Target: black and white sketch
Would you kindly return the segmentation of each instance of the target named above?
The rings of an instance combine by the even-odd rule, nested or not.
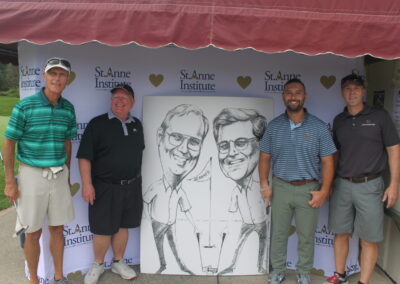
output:
[[[185,191],[182,187],[182,182],[189,173],[195,168],[199,158],[204,138],[207,134],[209,127],[208,119],[203,114],[202,110],[190,104],[181,104],[169,111],[161,125],[157,131],[157,138],[158,152],[163,173],[162,178],[151,184],[144,194],[143,198],[145,203],[149,205],[151,219],[153,232],[160,263],[160,266],[156,273],[160,273],[166,269],[167,264],[164,253],[164,239],[166,235],[173,254],[179,266],[182,271],[190,274],[194,274],[185,264],[179,255],[177,247],[176,228],[176,224],[177,210],[179,205],[180,210],[185,213],[187,218],[194,228],[195,233],[199,234],[194,220],[191,213],[191,205]],[[190,127],[186,127],[189,123]]]
[[[257,168],[259,151],[258,145],[267,120],[273,119],[273,105],[271,99],[249,98],[237,98],[233,101],[228,97],[184,97],[180,96],[160,97],[146,97],[143,103],[143,118],[146,146],[142,170],[143,180],[143,198],[145,205],[141,228],[141,272],[148,273],[210,275],[224,274],[237,275],[262,274],[268,272],[269,240],[270,217],[260,194]],[[208,123],[214,122],[213,127]]]
[[[232,261],[230,265],[218,274],[225,274],[232,273],[236,267],[236,263],[245,242],[250,234],[255,231],[258,234],[259,244],[257,267],[259,273],[266,273],[267,225],[267,217],[265,203],[259,192],[260,188],[259,182],[253,178],[253,173],[258,164],[259,150],[259,142],[264,132],[266,124],[266,118],[253,109],[233,108],[224,108],[213,121],[213,132],[215,140],[217,144],[219,165],[224,175],[235,182],[236,186],[232,190],[229,208],[229,212],[235,212],[239,211],[242,219],[242,223],[239,236]]]

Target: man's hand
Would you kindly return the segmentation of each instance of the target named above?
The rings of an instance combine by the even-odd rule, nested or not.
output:
[[[19,196],[19,192],[17,184],[14,182],[12,183],[6,184],[5,189],[4,187],[4,192],[5,196],[6,196],[11,204],[13,204],[13,202],[17,201],[17,200]]]
[[[94,188],[92,184],[88,184],[90,185],[83,185],[82,192],[82,198],[87,202],[92,205],[93,205],[95,198],[95,192]]]
[[[265,201],[266,208],[270,206],[270,201],[272,197],[272,189],[268,184],[267,186],[263,186],[260,188],[260,192]]]
[[[310,191],[311,196],[312,194],[312,199],[309,201],[309,205],[314,208],[318,208],[322,206],[327,199],[328,199],[329,193],[326,193],[322,191]]]
[[[385,190],[384,195],[382,201],[383,202],[387,202],[386,208],[390,208],[395,205],[398,199],[398,191],[397,187],[393,186],[390,186]]]

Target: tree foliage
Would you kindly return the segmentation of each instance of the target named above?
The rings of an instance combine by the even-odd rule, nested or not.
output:
[[[0,64],[0,96],[4,96],[19,97],[19,93],[18,89],[19,85],[19,72],[18,67],[11,64]]]

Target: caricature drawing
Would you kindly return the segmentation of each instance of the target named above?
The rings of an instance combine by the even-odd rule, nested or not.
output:
[[[181,104],[170,110],[161,125],[157,131],[157,141],[158,153],[163,173],[163,177],[149,186],[143,197],[144,202],[149,206],[154,238],[159,258],[160,266],[156,273],[162,273],[166,268],[167,264],[165,258],[163,246],[165,235],[176,260],[181,270],[189,274],[194,274],[184,263],[180,257],[177,249],[176,226],[176,221],[178,206],[185,215],[188,220],[193,226],[196,233],[199,233],[190,211],[191,205],[182,186],[182,182],[189,173],[196,167],[200,154],[204,139],[207,134],[209,127],[208,119],[204,115],[202,111],[198,107],[188,104]]]
[[[231,194],[231,201],[228,211],[232,213],[239,211],[242,219],[242,223],[239,237],[232,261],[230,265],[218,274],[225,274],[232,273],[236,267],[236,263],[243,247],[249,235],[254,231],[258,234],[259,242],[259,248],[257,264],[258,272],[263,273],[267,272],[264,266],[267,246],[267,217],[265,203],[259,191],[260,187],[259,182],[253,179],[252,175],[258,164],[259,150],[259,142],[264,132],[266,125],[266,118],[253,109],[233,108],[224,108],[213,121],[213,132],[216,142],[218,150],[218,157],[221,170],[226,177],[233,180],[236,184]]]

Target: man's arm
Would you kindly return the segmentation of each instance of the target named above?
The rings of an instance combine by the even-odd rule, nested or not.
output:
[[[185,210],[185,214],[188,220],[192,225],[194,229],[195,234],[196,233],[200,233],[197,227],[193,217],[190,211],[191,210],[187,210],[186,212]]]
[[[396,204],[398,197],[399,176],[400,174],[400,144],[397,145],[386,147],[387,152],[389,160],[390,178],[390,182],[389,187],[385,190],[384,195],[382,201],[387,203],[387,208],[389,208]]]
[[[72,144],[70,139],[65,139],[64,142],[66,154],[66,161],[65,163],[68,168],[69,170],[70,168],[71,156],[72,148]]]
[[[91,161],[86,159],[80,158],[79,161],[79,167],[82,183],[82,198],[87,202],[93,205],[95,198],[95,191],[92,183],[91,172]]]
[[[17,184],[15,180],[14,173],[15,153],[15,149],[16,141],[6,138],[5,138],[3,146],[3,153],[5,173],[5,182],[4,195],[8,198],[10,203],[12,203],[17,200],[19,196],[19,192]]]
[[[272,197],[272,189],[269,184],[269,178],[271,163],[271,157],[273,157],[269,154],[264,152],[260,152],[259,159],[259,165],[258,163],[259,170],[260,186],[260,190],[261,194],[265,201],[267,208],[270,204],[270,200]]]
[[[334,162],[334,154],[330,155],[321,157],[322,169],[321,171],[322,181],[321,187],[319,191],[311,191],[312,198],[309,202],[309,205],[314,208],[318,208],[322,206],[325,201],[326,201],[330,194],[331,189],[334,176],[335,163]]]

